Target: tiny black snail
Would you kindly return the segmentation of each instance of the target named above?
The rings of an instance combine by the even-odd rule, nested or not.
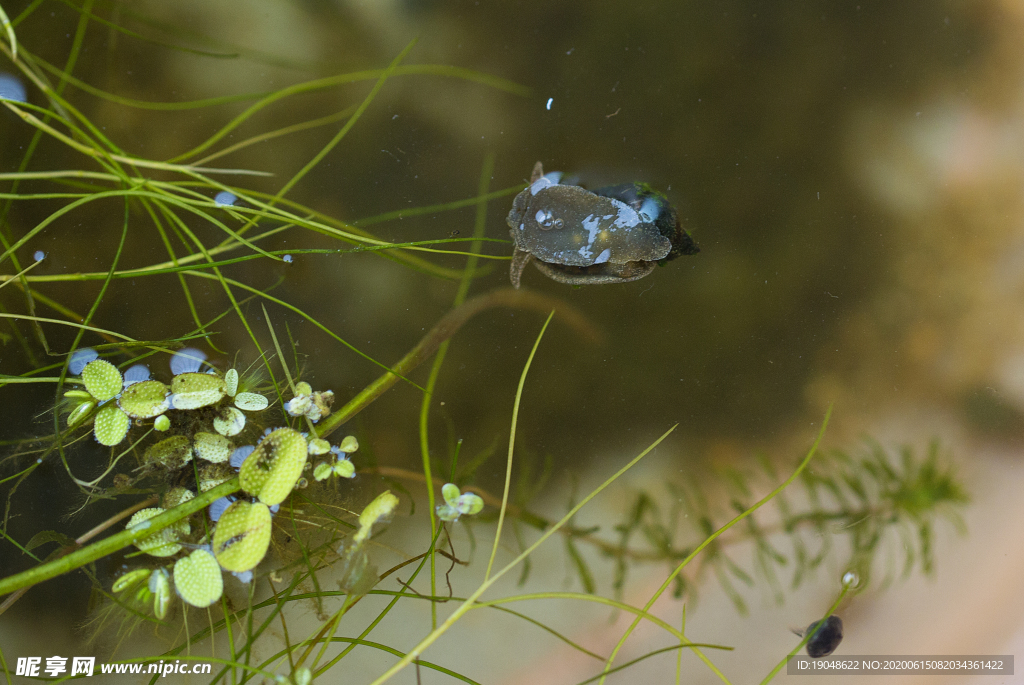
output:
[[[825,657],[833,653],[843,639],[843,623],[840,617],[832,615],[822,621],[816,621],[809,625],[803,635],[812,635],[806,644],[807,654],[813,658]]]

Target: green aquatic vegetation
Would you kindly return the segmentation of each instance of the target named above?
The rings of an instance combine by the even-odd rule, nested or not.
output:
[[[270,543],[272,522],[270,509],[263,502],[250,502],[242,500],[233,503],[221,514],[214,531],[212,545],[214,554],[221,567],[232,572],[246,572],[256,567],[263,559],[267,552]]]
[[[175,588],[182,601],[192,606],[200,608],[209,606],[221,598],[223,591],[223,578],[221,569],[216,558],[206,549],[197,549],[187,557],[180,558],[174,563],[173,574]]]
[[[0,50],[33,90],[30,102],[2,101],[9,119],[32,135],[18,172],[0,174],[0,293],[6,344],[21,351],[26,370],[0,378],[0,389],[15,399],[28,383],[53,388],[52,427],[37,438],[9,442],[4,458],[3,554],[18,558],[18,570],[0,581],[5,608],[36,584],[84,571],[98,601],[90,631],[112,630],[125,639],[144,624],[172,643],[162,659],[210,648],[224,666],[209,682],[272,679],[295,683],[344,678],[346,656],[357,646],[393,656],[376,681],[381,683],[408,666],[431,669],[470,683],[471,676],[446,667],[444,653],[421,656],[469,613],[501,612],[532,624],[590,657],[604,675],[632,666],[579,646],[564,634],[504,605],[530,600],[596,603],[650,624],[674,640],[673,651],[693,650],[716,675],[729,682],[705,651],[731,647],[698,642],[649,611],[667,590],[696,590],[705,572],[758,584],[730,558],[730,549],[753,544],[766,587],[773,588],[775,567],[792,558],[796,585],[824,561],[830,549],[811,550],[805,534],[853,538],[853,554],[841,562],[869,580],[874,559],[892,530],[915,529],[924,570],[931,569],[931,531],[937,510],[964,503],[962,488],[937,457],[894,466],[882,452],[863,460],[817,454],[819,438],[784,478],[766,470],[761,483],[739,476],[727,515],[689,481],[638,496],[625,521],[608,533],[580,522],[595,507],[606,506],[602,493],[673,433],[669,427],[554,521],[531,509],[549,470],[525,459],[515,443],[528,372],[550,322],[570,326],[583,341],[596,337],[593,326],[565,303],[537,293],[501,289],[469,296],[476,278],[509,259],[510,243],[483,235],[490,205],[500,219],[522,186],[491,191],[494,155],[485,156],[475,196],[353,220],[337,218],[287,197],[353,130],[394,78],[460,79],[518,96],[526,89],[494,76],[449,66],[410,64],[412,44],[385,67],[310,80],[275,91],[192,102],[145,102],[105,91],[46,61],[14,33],[36,10],[36,3],[12,21],[0,12],[7,37]],[[527,360],[513,353],[501,362],[524,367],[516,388],[494,388],[514,398],[502,493],[493,494],[475,483],[475,472],[497,453],[501,435],[476,455],[460,459],[457,445],[444,465],[431,457],[431,404],[451,338],[474,316],[499,306],[547,314]],[[457,283],[451,309],[394,365],[374,358],[277,288],[290,274],[268,283],[257,272],[314,256],[390,260],[429,279]],[[226,122],[198,144],[158,161],[121,146],[82,110],[83,93],[133,113],[199,111]],[[10,532],[41,465],[54,468],[79,490],[82,513],[100,500],[116,501],[121,511],[76,540],[46,530],[23,542]],[[373,454],[380,437],[346,424],[397,383],[416,391],[421,420],[409,428],[420,438],[422,472],[403,471]],[[173,340],[139,340],[129,323],[115,331],[95,323],[130,283],[171,285],[192,319]],[[272,192],[246,187],[268,171],[210,166],[219,159],[271,139],[336,125],[330,139]],[[114,244],[95,246],[99,270],[42,274],[41,240],[99,206],[118,229]],[[516,572],[526,581],[533,552],[560,536],[585,592],[537,592],[493,597],[498,582]],[[258,113],[301,96],[362,82],[373,85],[341,111],[235,140]],[[322,365],[374,364],[381,376],[361,389],[336,393],[309,380],[321,358],[299,362],[295,320],[325,333],[334,344]],[[474,207],[472,237],[390,242],[367,231],[368,225]],[[395,608],[427,601],[432,613],[406,650],[368,638]],[[450,588],[446,565],[462,562],[461,533],[488,539],[489,557],[478,583]],[[670,566],[663,585],[643,608],[622,601],[630,570],[645,562]],[[421,518],[427,534],[393,567],[377,571],[386,550],[377,537]],[[80,11],[79,36],[98,22],[116,32],[118,24],[89,3]],[[314,604],[317,626],[302,636],[288,631],[289,618]],[[250,343],[249,368],[225,360],[238,330]],[[601,588],[592,569],[595,555],[616,565],[616,585]],[[369,623],[349,611],[368,596],[388,601]],[[685,532],[676,510],[664,508],[681,492],[694,528]],[[142,263],[127,260],[127,246],[136,239],[155,249]],[[32,207],[39,217],[25,225],[9,220],[15,204]],[[40,145],[61,165],[34,171]],[[784,498],[795,487],[804,487],[808,498],[799,508]],[[795,546],[789,556],[777,551],[775,535]],[[426,382],[409,374],[432,359]],[[81,56],[81,40],[75,37],[68,65]],[[520,550],[505,557],[511,528]],[[761,520],[768,504],[778,505],[776,520]],[[772,489],[758,500],[752,494],[766,479]],[[247,102],[234,116],[215,108]],[[314,278],[300,283],[306,292],[321,292]],[[412,589],[417,577],[429,584],[429,593]],[[83,313],[70,292],[91,302]],[[286,236],[289,250],[268,248]],[[277,340],[286,325],[291,347]],[[44,555],[40,545],[55,542],[60,546]],[[839,600],[853,587],[843,582]]]

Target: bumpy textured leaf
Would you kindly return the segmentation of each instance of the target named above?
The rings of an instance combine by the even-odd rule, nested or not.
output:
[[[166,509],[171,509],[195,497],[195,493],[188,489],[180,486],[176,486],[167,491],[164,495],[162,501],[162,506]]]
[[[201,373],[183,373],[174,377],[171,384],[172,404],[175,409],[189,410],[208,406],[214,404],[224,397],[226,393],[225,380],[216,375]]]
[[[134,543],[137,548],[146,553],[158,557],[165,557],[174,555],[183,548],[177,543],[179,531],[175,526],[170,526],[153,535],[141,538]],[[129,521],[128,529],[142,524],[147,520],[164,512],[164,508],[154,507],[143,509],[135,513]]]
[[[236,395],[234,401],[237,407],[246,411],[261,411],[265,409],[269,406],[269,402],[267,398],[255,393],[243,392]]]
[[[233,478],[235,474],[234,469],[227,463],[214,464],[204,462],[199,465],[197,481],[200,491],[204,492]]]
[[[194,435],[193,443],[195,456],[211,463],[222,463],[227,462],[235,448],[231,441],[221,435],[205,432],[199,432]]]
[[[192,456],[191,444],[188,438],[182,435],[177,435],[165,439],[149,447],[144,454],[144,460],[147,465],[158,465],[170,469],[178,469],[190,461]]]
[[[221,515],[214,530],[213,543],[214,554],[221,567],[231,572],[244,572],[255,568],[264,557],[269,546],[272,525],[270,510],[265,504],[258,502],[237,501],[230,505]]]
[[[209,606],[219,599],[223,592],[223,582],[222,571],[214,555],[204,549],[197,549],[188,556],[180,559],[175,563],[173,573],[175,589],[184,602],[200,608]]]
[[[246,417],[242,412],[233,407],[223,407],[218,415],[213,421],[214,428],[219,434],[229,437],[236,435],[244,429],[246,422]]]
[[[121,373],[113,365],[106,361],[97,359],[87,364],[82,371],[82,379],[88,392],[99,402],[104,402],[114,398],[123,388],[123,379]]]
[[[225,393],[233,398],[236,394],[238,389],[239,376],[237,371],[233,368],[227,371],[224,378],[225,382]]]
[[[168,410],[169,406],[168,397],[168,386],[156,380],[148,380],[133,384],[125,389],[118,400],[118,404],[127,415],[134,418],[152,418],[162,414]]]
[[[272,432],[263,439],[242,465],[239,474],[241,488],[269,506],[278,504],[286,498],[295,486],[301,474],[306,462],[308,448],[306,440],[299,432],[289,428],[282,428]]]
[[[113,446],[119,444],[125,437],[130,427],[130,419],[120,408],[112,403],[101,408],[97,413],[94,420],[94,434],[97,441],[106,446]]]

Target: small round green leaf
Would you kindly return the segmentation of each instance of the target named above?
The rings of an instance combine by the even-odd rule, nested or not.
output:
[[[319,438],[314,438],[309,440],[308,449],[309,454],[315,456],[325,454],[330,451],[330,445],[326,440]]]
[[[246,411],[261,411],[265,409],[269,406],[269,402],[267,398],[259,394],[247,392],[237,393],[234,399],[235,406]]]
[[[454,506],[460,494],[460,489],[455,483],[446,483],[442,488],[442,496],[447,504]]]
[[[321,462],[314,468],[314,478],[318,481],[323,481],[332,475],[334,471],[331,463],[325,462]]]
[[[170,419],[165,415],[159,415],[154,421],[153,426],[155,430],[163,432],[169,429],[171,425]]]
[[[169,406],[168,397],[168,386],[156,380],[148,380],[133,384],[126,388],[118,400],[119,407],[131,418],[152,418],[162,414],[168,410]]]
[[[255,568],[262,560],[268,550],[272,527],[271,516],[268,506],[260,502],[252,503],[243,500],[239,500],[230,505],[222,514],[214,529],[213,544],[214,555],[222,568],[234,572],[244,572]]]
[[[146,465],[159,466],[172,470],[180,468],[190,461],[192,457],[191,443],[187,437],[182,435],[176,435],[165,439],[147,448],[144,455],[144,461]]]
[[[181,550],[182,546],[177,542],[179,531],[174,525],[163,529],[156,534],[141,538],[134,543],[137,548],[146,553],[158,557],[172,556]],[[128,528],[145,526],[147,520],[164,512],[164,508],[157,507],[143,509],[135,513],[129,521]]]
[[[190,372],[177,375],[173,378],[171,386],[171,404],[173,408],[181,410],[188,410],[200,408],[214,404],[224,397],[226,393],[226,385],[224,379],[216,375],[201,373]]]
[[[459,497],[458,508],[461,514],[474,515],[482,511],[484,504],[483,499],[474,493],[464,493]]]
[[[197,549],[188,556],[180,559],[175,563],[173,572],[175,588],[182,599],[186,603],[200,608],[209,606],[218,600],[223,595],[223,582],[222,571],[214,555],[204,549]]]
[[[121,374],[115,366],[104,360],[97,359],[86,365],[82,372],[82,379],[88,392],[99,402],[105,402],[115,397],[121,390],[123,386],[123,379]]]
[[[200,432],[195,434],[193,440],[193,444],[195,456],[211,463],[220,463],[228,461],[235,447],[229,439],[223,436],[214,433]]]
[[[97,413],[94,420],[94,434],[97,441],[106,446],[113,446],[119,444],[126,436],[130,427],[131,420],[120,408],[113,404],[108,404],[101,408]]]
[[[248,493],[259,498],[260,501],[269,506],[278,504],[286,498],[295,486],[306,463],[308,448],[306,440],[299,432],[289,428],[282,428],[272,432],[263,439],[241,466],[239,474],[240,487]]]
[[[354,465],[351,461],[344,459],[336,461],[333,467],[334,473],[340,477],[350,479],[355,477],[355,469]]]
[[[244,429],[246,422],[245,414],[233,407],[223,407],[220,411],[218,416],[213,420],[213,424],[216,431],[223,436],[233,436],[238,434]]]

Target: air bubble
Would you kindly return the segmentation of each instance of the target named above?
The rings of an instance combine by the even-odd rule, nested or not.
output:
[[[564,222],[559,218],[555,218],[552,212],[546,209],[537,210],[535,217],[536,221],[542,229],[548,230],[561,228]]]

